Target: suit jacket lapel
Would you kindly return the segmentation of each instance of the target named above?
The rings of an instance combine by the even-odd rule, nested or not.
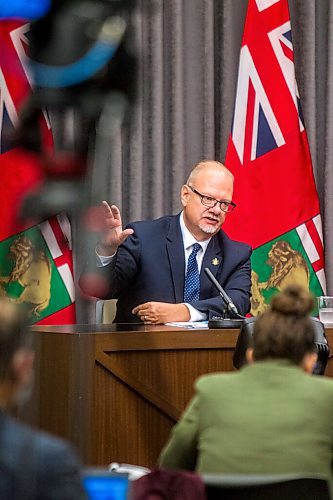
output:
[[[214,276],[215,278],[222,267],[223,263],[223,256],[222,243],[220,239],[220,235],[218,234],[212,238],[206,250],[202,264],[200,275],[200,298],[206,298],[211,296],[211,290],[213,286],[209,280],[204,272],[205,267],[208,267]]]
[[[179,221],[179,215],[171,218],[169,231],[166,238],[167,251],[171,273],[174,289],[176,303],[183,302],[185,274],[185,261],[183,241]]]

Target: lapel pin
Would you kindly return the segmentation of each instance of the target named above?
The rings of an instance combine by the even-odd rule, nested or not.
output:
[[[220,262],[218,258],[214,258],[213,260],[212,258],[212,265],[217,266],[218,266]]]

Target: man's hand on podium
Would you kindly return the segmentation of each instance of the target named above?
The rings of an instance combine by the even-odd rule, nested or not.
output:
[[[146,303],[139,305],[132,310],[132,313],[137,315],[145,324],[162,324],[170,322],[181,321],[190,321],[190,313],[188,308],[185,304],[179,303],[180,304],[175,304],[160,302],[146,302]]]

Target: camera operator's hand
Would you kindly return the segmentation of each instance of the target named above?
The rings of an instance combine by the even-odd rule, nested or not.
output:
[[[104,256],[111,256],[115,254],[120,244],[122,244],[129,235],[133,234],[133,229],[122,229],[122,224],[120,212],[117,206],[113,205],[110,207],[106,201],[103,201],[101,206],[102,212],[102,227],[101,238],[97,248],[98,254]]]

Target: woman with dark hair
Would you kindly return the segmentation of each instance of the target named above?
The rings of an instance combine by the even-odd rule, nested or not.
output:
[[[238,372],[205,375],[196,382],[196,393],[177,425],[173,429],[170,439],[160,455],[159,465],[172,469],[188,469],[203,473],[247,474],[284,473],[324,474],[331,478],[333,451],[333,380],[311,375],[316,359],[314,348],[314,333],[310,316],[313,305],[313,299],[309,292],[293,284],[273,298],[270,306],[256,321],[253,338],[253,347],[246,353],[250,362]]]

